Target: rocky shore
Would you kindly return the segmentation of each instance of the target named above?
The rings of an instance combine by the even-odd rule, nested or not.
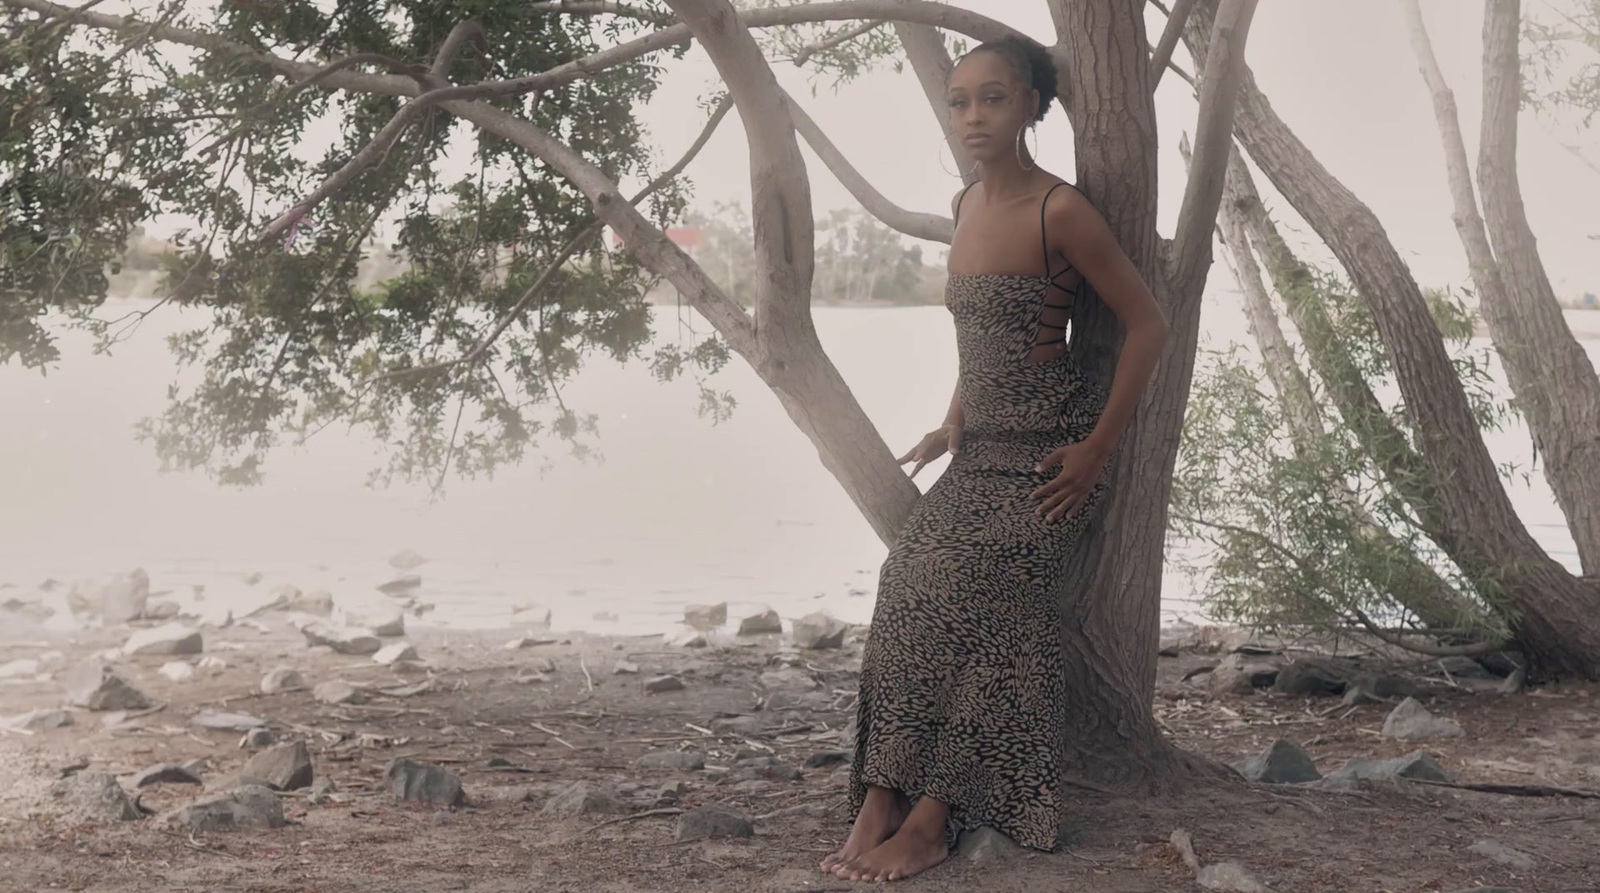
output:
[[[850,890],[813,867],[848,831],[844,795],[852,749],[857,665],[866,630],[821,615],[728,617],[726,605],[691,606],[677,635],[625,638],[548,632],[549,612],[526,605],[511,630],[466,633],[427,626],[422,577],[401,568],[393,580],[352,598],[263,584],[248,609],[210,610],[204,598],[164,599],[140,571],[107,580],[0,589],[0,890],[306,890]],[[1296,891],[1592,890],[1599,873],[1600,708],[1586,686],[1526,691],[1512,656],[1424,661],[1370,650],[1356,657],[1210,627],[1167,630],[1155,703],[1157,719],[1179,747],[1236,769],[1235,781],[1192,785],[1154,797],[1076,788],[1060,853],[1022,852],[997,835],[971,835],[948,864],[911,883],[921,889],[1265,890]]]

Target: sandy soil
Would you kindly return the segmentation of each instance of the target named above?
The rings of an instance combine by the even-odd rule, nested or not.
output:
[[[664,646],[660,639],[567,638],[507,651],[512,633],[419,632],[410,637],[428,666],[399,674],[368,659],[311,651],[283,616],[265,615],[263,627],[205,630],[206,653],[226,660],[226,668],[174,683],[156,672],[167,657],[125,658],[115,666],[160,707],[109,728],[95,712],[75,711],[75,725],[50,731],[0,733],[0,891],[373,891],[745,891],[773,893],[854,889],[813,867],[846,833],[843,767],[803,769],[799,780],[713,778],[740,750],[769,753],[798,768],[818,753],[842,750],[840,733],[852,715],[859,641],[835,651],[794,652],[772,637],[699,649]],[[1525,893],[1600,890],[1600,800],[1569,796],[1510,796],[1431,786],[1381,786],[1350,794],[1239,782],[1156,800],[1076,791],[1067,847],[1055,854],[1013,853],[980,862],[957,858],[902,886],[907,890],[1147,893],[1201,889],[1168,841],[1175,828],[1190,832],[1202,862],[1237,861],[1277,893],[1422,893],[1494,885]],[[1303,745],[1325,773],[1353,757],[1392,757],[1422,748],[1460,780],[1582,789],[1600,788],[1600,699],[1585,685],[1498,696],[1490,681],[1442,680],[1428,706],[1464,725],[1465,737],[1409,745],[1379,736],[1387,705],[1344,707],[1337,698],[1211,694],[1204,674],[1182,680],[1220,655],[1186,652],[1162,659],[1157,714],[1178,745],[1222,761],[1254,755],[1278,737]],[[305,739],[319,776],[336,783],[337,800],[313,806],[305,791],[283,793],[289,828],[195,835],[163,825],[155,816],[202,795],[193,785],[156,785],[139,794],[145,821],[75,824],[51,814],[49,786],[66,771],[102,771],[126,777],[152,764],[194,762],[209,781],[238,770],[249,755],[236,734],[195,729],[187,720],[204,708],[264,718],[283,740]],[[384,782],[384,766],[398,756],[445,767],[466,785],[467,806],[449,811],[396,801]],[[57,674],[95,650],[122,644],[127,628],[50,639],[0,627],[0,663],[60,651],[44,668]],[[753,838],[678,842],[676,809],[723,805],[756,819]],[[311,684],[335,678],[372,689],[366,704],[330,706],[305,691],[260,695],[261,675],[278,665],[294,665]],[[618,793],[621,812],[554,819],[539,812],[547,798],[579,779]],[[61,682],[33,678],[0,683],[0,714],[61,705]],[[703,752],[707,771],[636,769],[640,755],[663,747]],[[1469,849],[1487,838],[1531,856],[1531,868],[1504,865]],[[643,681],[661,672],[680,675],[683,690],[648,694]],[[679,804],[658,803],[657,790],[679,780],[688,786]],[[400,697],[376,691],[423,681],[427,690]],[[755,716],[765,729],[727,730],[725,722]],[[639,665],[639,675],[616,675],[621,660]]]

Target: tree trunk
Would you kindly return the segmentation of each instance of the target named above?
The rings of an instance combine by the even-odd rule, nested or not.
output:
[[[1467,247],[1483,313],[1544,467],[1545,475],[1568,521],[1584,574],[1600,575],[1600,383],[1590,358],[1572,334],[1553,291],[1525,213],[1516,168],[1517,125],[1522,86],[1519,51],[1520,0],[1487,0],[1485,10],[1483,76],[1484,111],[1481,130],[1478,176],[1493,254],[1474,206],[1466,156],[1452,96],[1432,60],[1418,12],[1416,25],[1451,168],[1452,191],[1457,201],[1456,224]]]
[[[1337,256],[1372,313],[1392,361],[1407,410],[1415,424],[1417,444],[1430,476],[1445,531],[1441,545],[1466,559],[1462,569],[1476,580],[1498,580],[1498,591],[1484,594],[1513,617],[1510,625],[1530,659],[1530,675],[1600,678],[1600,590],[1572,576],[1537,545],[1511,506],[1422,293],[1374,214],[1316,160],[1273,110],[1248,74],[1240,100],[1238,136],[1263,171]],[[1216,0],[1198,3],[1185,37],[1197,62],[1206,58]]]
[[[1226,244],[1234,257],[1237,276],[1244,295],[1244,308],[1251,331],[1262,351],[1263,367],[1284,408],[1295,453],[1304,455],[1326,436],[1325,424],[1306,376],[1299,365],[1284,334],[1250,245],[1245,211],[1255,190],[1242,182],[1249,176],[1236,150],[1231,152],[1220,223]],[[1348,517],[1348,523],[1368,549],[1386,558],[1382,565],[1390,574],[1388,579],[1372,581],[1427,626],[1436,629],[1455,629],[1479,613],[1429,565],[1382,527],[1361,503],[1356,493],[1342,481],[1331,481],[1329,496]]]

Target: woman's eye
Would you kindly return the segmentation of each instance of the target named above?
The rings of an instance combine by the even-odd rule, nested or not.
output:
[[[984,101],[993,104],[998,104],[1004,102],[1005,98],[1003,95],[992,95],[985,97]]]

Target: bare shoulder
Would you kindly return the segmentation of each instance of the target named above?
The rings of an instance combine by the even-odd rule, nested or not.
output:
[[[1091,201],[1072,184],[1062,181],[1063,188],[1054,188],[1046,200],[1044,211],[1045,224],[1051,246],[1073,261],[1086,260],[1085,254],[1097,254],[1115,248],[1116,242],[1105,219]]]
[[[1053,226],[1077,227],[1098,222],[1104,226],[1104,221],[1098,211],[1085,195],[1074,185],[1064,180],[1051,187],[1044,209],[1046,221]]]
[[[968,186],[964,186],[956,191],[952,197],[951,202],[951,207],[952,217],[959,216],[960,209],[964,199],[970,191],[975,191],[979,186],[979,182],[975,181]]]

